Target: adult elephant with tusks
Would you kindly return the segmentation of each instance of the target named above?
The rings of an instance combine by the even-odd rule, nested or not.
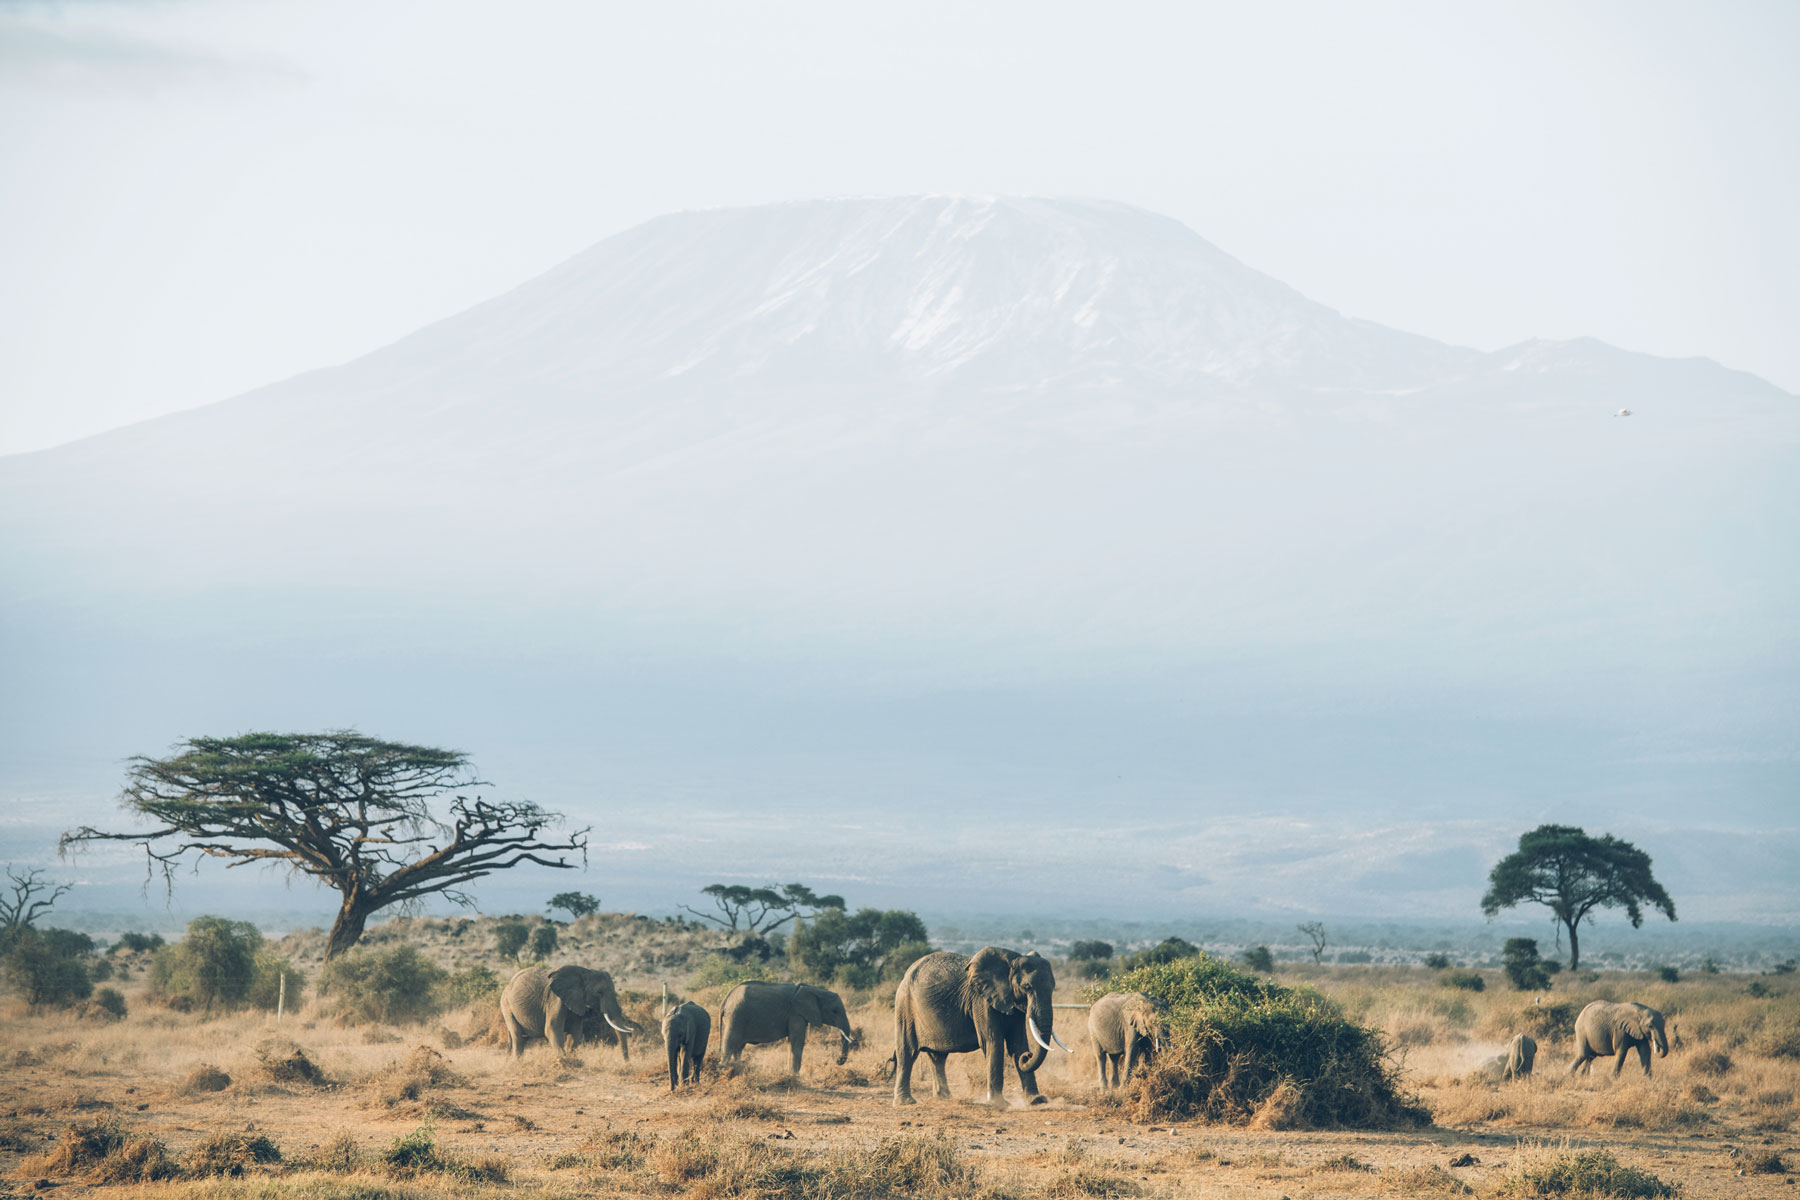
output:
[[[1594,1001],[1585,1007],[1575,1021],[1576,1057],[1570,1068],[1570,1074],[1587,1073],[1594,1058],[1616,1056],[1613,1074],[1619,1075],[1630,1051],[1636,1049],[1644,1074],[1651,1076],[1650,1049],[1653,1044],[1661,1056],[1667,1057],[1668,1047],[1662,1012],[1637,1003]]]
[[[789,1041],[792,1073],[799,1074],[807,1031],[812,1024],[837,1029],[841,1042],[836,1062],[840,1065],[846,1060],[853,1036],[844,1004],[836,992],[813,985],[747,981],[734,986],[722,1004],[720,1026],[723,1042],[723,1061],[736,1062],[746,1045]]]
[[[1034,1079],[1053,1043],[1068,1052],[1054,1032],[1053,999],[1055,978],[1049,962],[1034,952],[1025,954],[996,947],[985,947],[972,956],[937,951],[915,961],[900,982],[895,999],[896,1030],[894,1104],[914,1104],[910,1089],[912,1068],[920,1052],[932,1059],[937,1097],[949,1096],[944,1060],[950,1054],[984,1050],[988,1061],[987,1104],[1003,1103],[1005,1055],[1012,1057],[1024,1095],[1031,1104],[1044,1103]]]
[[[641,1031],[624,1017],[610,973],[575,965],[566,965],[549,972],[534,966],[517,972],[501,994],[500,1011],[511,1042],[512,1056],[519,1057],[528,1039],[546,1037],[559,1055],[580,1045],[585,1027],[596,1015],[615,1033],[623,1057],[629,1062],[628,1036]]]

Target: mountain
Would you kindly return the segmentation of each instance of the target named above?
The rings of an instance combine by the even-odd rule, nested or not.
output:
[[[49,824],[116,788],[119,760],[200,731],[340,725],[467,748],[503,787],[603,820],[619,878],[657,898],[728,872],[838,878],[899,898],[910,882],[945,895],[1067,898],[1077,877],[1099,902],[1241,909],[1327,905],[1381,915],[1479,892],[1480,863],[1538,820],[1588,821],[1693,865],[1687,889],[1733,920],[1794,902],[1758,853],[1756,878],[1716,880],[1733,846],[1794,844],[1796,513],[1800,401],[1760,380],[1704,360],[1663,360],[1577,339],[1479,353],[1345,317],[1238,262],[1172,219],[1103,202],[929,197],[818,202],[668,215],[606,240],[523,286],[358,360],[212,405],[0,463],[0,610],[11,677],[0,710],[0,787],[41,800]],[[1063,846],[1106,847],[1092,867]]]

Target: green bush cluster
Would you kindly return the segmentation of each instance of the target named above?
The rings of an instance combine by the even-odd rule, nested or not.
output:
[[[1445,973],[1441,979],[1442,986],[1469,991],[1480,992],[1485,990],[1485,979],[1477,972],[1470,970],[1454,970]]]
[[[327,963],[320,974],[320,998],[341,1015],[356,1020],[394,1024],[422,1022],[442,1011],[445,998],[443,993],[450,975],[409,943],[386,949],[356,947]]]
[[[8,986],[33,1006],[69,1006],[86,999],[94,993],[91,957],[95,944],[87,935],[63,929],[20,926],[13,930],[0,969]]]
[[[1507,939],[1502,952],[1502,969],[1516,991],[1542,991],[1551,988],[1551,977],[1561,968],[1558,962],[1542,959],[1535,939],[1516,937]]]
[[[1165,939],[1155,946],[1124,956],[1119,962],[1119,970],[1132,971],[1148,966],[1171,962],[1200,955],[1202,951],[1198,946],[1177,936]]]
[[[1273,974],[1276,968],[1274,959],[1268,945],[1258,945],[1247,949],[1241,957],[1242,964],[1250,970],[1259,974]]]
[[[215,1006],[227,1009],[251,1007],[274,1011],[281,997],[282,981],[286,977],[286,1005],[291,1011],[302,1003],[307,976],[266,944],[254,924],[208,915],[191,920],[181,941],[156,947],[149,974],[151,994],[174,1007],[210,1012]]]
[[[1276,1127],[1388,1127],[1425,1121],[1429,1114],[1400,1092],[1398,1072],[1380,1034],[1345,1017],[1339,1008],[1310,988],[1291,988],[1256,978],[1212,956],[1202,953],[1137,968],[1089,990],[1091,1000],[1110,991],[1141,991],[1164,1004],[1171,1033],[1163,1055],[1154,1061],[1135,1099],[1139,1118],[1157,1120],[1192,1117],[1241,1124],[1257,1117]]]
[[[855,988],[870,988],[883,981],[897,980],[916,959],[931,951],[926,927],[917,915],[909,911],[865,908],[851,914],[840,908],[826,908],[795,929],[789,941],[790,959],[812,978]]]
[[[1528,1197],[1615,1198],[1622,1200],[1656,1200],[1677,1195],[1677,1189],[1648,1172],[1621,1164],[1610,1151],[1590,1150],[1571,1154],[1563,1154],[1547,1161],[1524,1164],[1503,1182],[1500,1190],[1503,1195]]]

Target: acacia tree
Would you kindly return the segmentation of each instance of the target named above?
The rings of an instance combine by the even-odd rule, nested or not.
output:
[[[1577,826],[1545,825],[1521,835],[1518,850],[1502,859],[1490,872],[1490,886],[1482,900],[1482,910],[1491,921],[1501,909],[1528,902],[1546,905],[1568,933],[1571,970],[1579,966],[1578,926],[1599,908],[1623,907],[1634,929],[1641,927],[1646,905],[1676,921],[1675,904],[1651,873],[1651,857],[1631,844],[1609,835],[1593,839]]]
[[[566,869],[576,865],[563,856],[578,852],[586,865],[587,828],[560,839],[545,834],[563,818],[528,802],[492,802],[452,792],[481,785],[462,752],[385,741],[344,730],[315,734],[251,733],[228,738],[193,738],[166,759],[132,758],[121,800],[124,809],[155,823],[148,831],[107,833],[86,826],[61,836],[62,851],[105,840],[137,842],[147,854],[147,872],[159,871],[172,890],[174,869],[190,855],[227,859],[227,865],[276,864],[316,879],[343,896],[325,955],[331,959],[356,943],[374,912],[437,894],[465,906],[473,902],[459,887],[492,872],[525,863]]]
[[[791,883],[757,888],[741,885],[713,884],[701,889],[702,894],[712,897],[721,915],[709,914],[685,905],[679,906],[687,912],[734,932],[739,930],[741,921],[746,931],[756,934],[769,932],[801,915],[815,915],[821,910],[846,907],[842,896],[816,894],[804,884]]]
[[[41,870],[33,869],[22,873],[9,866],[6,873],[12,892],[10,896],[0,895],[0,947],[10,945],[31,928],[37,918],[47,912],[62,895],[71,890],[73,885],[65,883],[53,884],[43,879]]]
[[[1307,936],[1312,943],[1312,950],[1316,964],[1322,963],[1322,955],[1328,944],[1326,929],[1323,923],[1318,921],[1314,921],[1297,925],[1297,930]]]

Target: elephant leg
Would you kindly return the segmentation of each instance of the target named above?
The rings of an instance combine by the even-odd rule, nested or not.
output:
[[[1107,1054],[1106,1059],[1107,1067],[1110,1071],[1109,1087],[1116,1088],[1120,1086],[1120,1067],[1121,1055]]]
[[[667,1051],[670,1090],[673,1092],[676,1088],[679,1076],[678,1063],[681,1048],[679,1039],[671,1037],[669,1041]]]
[[[1108,1078],[1107,1067],[1108,1057],[1103,1050],[1096,1044],[1095,1049],[1096,1061],[1098,1067],[1101,1087],[1105,1089],[1108,1085]]]
[[[947,1054],[933,1051],[925,1051],[931,1063],[934,1074],[934,1096],[938,1098],[949,1098],[951,1094],[946,1073]]]
[[[522,1057],[526,1036],[524,1029],[509,1012],[505,1017],[506,1024],[511,1046],[511,1057],[516,1058]]]
[[[984,1102],[991,1105],[1003,1102],[1004,1080],[1004,1070],[1006,1063],[1005,1038],[996,1031],[987,1041],[988,1076],[988,1087]]]
[[[1033,1105],[1047,1103],[1047,1099],[1040,1094],[1035,1079],[1035,1071],[1029,1071],[1017,1066],[1015,1059],[1015,1069],[1019,1079],[1022,1091],[1028,1103]]]
[[[903,1016],[897,1014],[894,1065],[894,1105],[909,1105],[915,1103],[910,1087],[913,1066],[919,1053],[919,1048]]]
[[[1124,1068],[1123,1079],[1125,1083],[1129,1084],[1136,1066],[1138,1054],[1137,1040],[1133,1038],[1128,1040],[1124,1056]]]
[[[790,1021],[789,1038],[791,1063],[790,1073],[797,1076],[801,1068],[807,1031],[807,1024],[803,1019],[795,1018]]]
[[[1636,1047],[1644,1074],[1647,1078],[1652,1076],[1651,1057],[1649,1043],[1639,1043]]]
[[[1615,1064],[1613,1074],[1615,1077],[1620,1074],[1624,1065],[1630,1049],[1629,1044],[1621,1044],[1618,1049],[1615,1059]]]
[[[560,1057],[564,1054],[565,1036],[559,1020],[552,1019],[546,1022],[545,1033],[555,1052]]]

